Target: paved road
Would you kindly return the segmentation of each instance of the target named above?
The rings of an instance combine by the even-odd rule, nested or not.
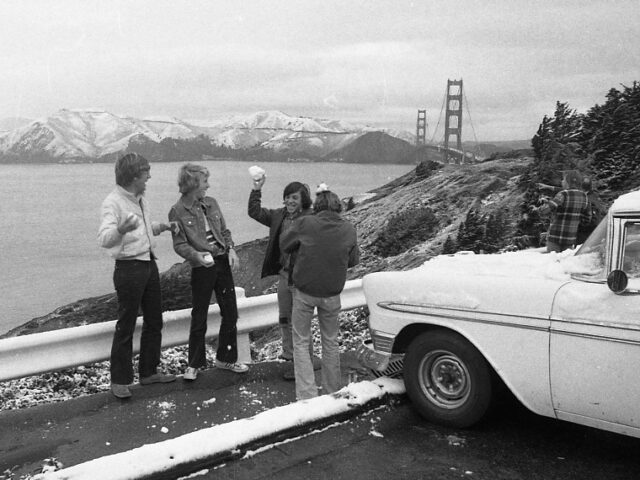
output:
[[[287,480],[300,479],[455,479],[459,478],[495,480],[623,480],[640,478],[640,440],[558,421],[534,415],[512,402],[505,405],[494,418],[475,429],[458,431],[432,425],[421,419],[406,401],[384,407],[318,433],[296,433],[302,437],[285,443],[265,442],[275,446],[245,458],[230,460],[223,466],[214,467],[191,478],[240,480],[259,479]],[[282,380],[283,364],[267,363],[254,366],[248,374],[240,376],[225,371],[209,370],[192,383],[180,381],[170,384],[135,388],[133,399],[124,402],[116,400],[107,392],[54,405],[13,412],[0,412],[0,472],[17,465],[15,478],[36,470],[44,458],[56,457],[67,466],[174,437],[205,427],[251,416],[268,408],[289,403],[294,399],[293,383]]]
[[[328,479],[337,480],[414,479],[535,480],[625,480],[640,478],[640,439],[618,435],[537,416],[512,403],[504,406],[498,416],[477,429],[457,431],[432,425],[421,419],[407,402],[393,407],[387,407],[323,432],[309,435],[290,443],[285,443],[253,456],[232,462],[194,478],[200,479],[243,480],[258,479],[267,480]]]

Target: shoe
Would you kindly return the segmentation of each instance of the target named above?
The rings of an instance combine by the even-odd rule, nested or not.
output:
[[[172,382],[176,380],[176,376],[172,374],[155,373],[155,374],[142,378],[140,378],[140,384],[145,385],[157,383],[168,383]]]
[[[236,362],[223,362],[216,359],[215,362],[215,366],[220,369],[230,370],[236,373],[246,373],[249,369],[247,365]]]
[[[127,385],[117,384],[112,383],[111,386],[111,391],[112,393],[116,398],[123,399],[131,397],[132,395]]]
[[[185,371],[183,375],[183,380],[194,381],[197,377],[198,371],[199,370],[193,367],[188,367]]]

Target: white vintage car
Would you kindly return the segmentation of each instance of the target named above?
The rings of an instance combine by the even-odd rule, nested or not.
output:
[[[359,358],[366,366],[385,372],[394,356],[404,355],[403,375],[408,395],[419,412],[430,421],[455,427],[469,427],[483,418],[502,383],[528,408],[535,413],[640,438],[640,191],[618,197],[603,221],[580,248],[556,254],[539,249],[492,255],[465,255],[439,256],[410,271],[373,273],[364,277],[363,286],[370,314],[369,325],[372,341],[360,349]]]

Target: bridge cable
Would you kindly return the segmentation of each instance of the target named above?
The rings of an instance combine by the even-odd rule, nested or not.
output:
[[[463,92],[464,101],[467,112],[468,118],[469,116],[469,121],[473,134],[476,151],[479,147],[477,138],[471,117],[469,106],[469,102],[465,92]]]
[[[430,141],[431,144],[434,144],[434,140],[439,126],[442,118],[442,113],[444,109],[444,107],[446,103],[446,100],[447,92],[445,88],[445,94],[443,98],[442,104],[437,124],[433,132],[433,135]]]

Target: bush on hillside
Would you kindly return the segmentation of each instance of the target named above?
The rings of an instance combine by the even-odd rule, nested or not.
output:
[[[456,243],[456,251],[472,251],[476,253],[495,253],[501,250],[505,245],[505,233],[507,226],[504,214],[500,211],[489,213],[483,213],[473,206],[468,212],[464,222],[459,225]]]
[[[372,248],[375,253],[383,257],[390,257],[404,252],[412,247],[425,241],[431,236],[438,225],[438,222],[435,215],[431,209],[427,207],[417,209],[409,210],[390,218],[384,229],[372,244]]]

